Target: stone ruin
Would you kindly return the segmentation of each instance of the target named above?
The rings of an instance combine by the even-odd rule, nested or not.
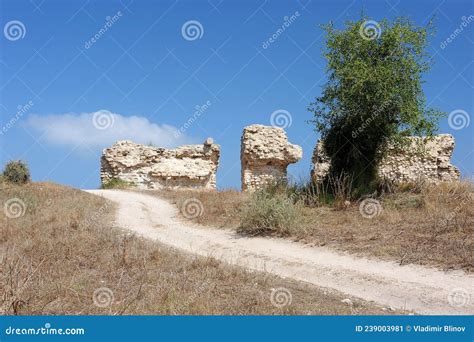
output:
[[[216,189],[216,175],[220,154],[220,147],[209,137],[203,144],[182,146],[174,149],[168,149],[138,144],[128,141],[119,141],[109,148],[104,149],[101,159],[101,183],[105,184],[115,178],[132,183],[139,189]],[[453,136],[448,134],[442,134],[430,138],[410,137],[410,142],[400,150],[389,144],[387,153],[378,166],[378,176],[396,183],[424,181],[435,183],[458,180],[460,176],[459,170],[451,164],[451,158],[455,144]],[[259,125],[252,125],[244,128],[241,140],[241,173],[242,191],[253,191],[271,183],[286,180],[288,165],[302,159],[302,147],[289,143],[286,133],[282,128]],[[311,178],[317,182],[322,181],[329,171],[330,160],[324,151],[323,144],[320,140],[313,151]]]
[[[186,145],[173,149],[168,149],[138,144],[128,141],[118,141],[112,147],[104,149],[101,159],[101,181],[103,185],[114,178],[133,183],[137,188],[146,189],[178,188],[183,189],[216,189],[216,173],[218,165],[220,152],[220,146],[214,143],[209,137],[202,145]]]
[[[242,191],[253,191],[260,188],[266,184],[282,180],[286,180],[287,174],[287,166],[292,163],[296,162],[302,158],[302,148],[297,145],[290,144],[283,128],[259,125],[252,125],[244,128],[241,140],[241,173]]]
[[[401,150],[390,144],[385,156],[378,166],[378,177],[397,183],[414,182],[421,180],[431,183],[435,183],[458,180],[460,176],[459,170],[451,164],[451,157],[455,146],[455,142],[453,136],[449,134],[440,134],[431,138],[421,137],[409,137],[410,142]],[[313,180],[317,182],[322,181],[329,171],[330,165],[330,160],[324,151],[323,143],[319,141],[314,150],[312,160],[313,168],[311,174]]]

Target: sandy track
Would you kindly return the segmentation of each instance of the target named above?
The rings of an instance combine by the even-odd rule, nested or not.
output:
[[[269,272],[279,276],[307,282],[322,287],[334,289],[348,295],[376,302],[382,305],[409,310],[422,314],[474,314],[474,276],[458,271],[445,272],[431,268],[413,265],[400,266],[396,263],[359,258],[319,247],[312,247],[282,239],[242,237],[228,230],[204,228],[182,220],[176,207],[165,200],[149,195],[118,190],[89,190],[88,192],[104,197],[119,204],[116,220],[117,225],[145,237],[188,252],[204,256],[210,256],[223,261],[255,270]],[[456,294],[452,299],[454,305],[450,305],[448,298],[451,294]]]

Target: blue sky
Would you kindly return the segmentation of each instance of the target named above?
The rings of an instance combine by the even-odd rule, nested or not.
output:
[[[440,132],[454,134],[457,143],[453,160],[465,177],[474,174],[473,97],[474,16],[474,3],[468,0],[436,1],[379,0],[375,1],[307,1],[131,1],[1,0],[0,22],[4,30],[1,39],[0,76],[0,163],[13,159],[23,159],[29,163],[34,181],[48,180],[83,188],[99,187],[99,158],[102,149],[123,138],[170,147],[185,143],[202,143],[209,135],[222,147],[218,177],[218,187],[240,187],[240,137],[243,127],[255,123],[269,125],[274,112],[292,120],[287,129],[290,142],[303,146],[304,158],[289,168],[290,174],[297,178],[309,176],[311,154],[318,136],[307,122],[312,116],[307,110],[308,104],[319,94],[326,80],[325,61],[322,57],[324,37],[319,25],[332,21],[340,28],[347,19],[358,19],[362,10],[375,21],[404,15],[423,26],[435,14],[437,32],[428,49],[435,59],[434,67],[426,76],[425,90],[428,104],[452,114],[451,125],[446,117],[440,124]],[[287,25],[283,33],[276,33],[286,21]],[[185,124],[193,117],[197,118],[192,124]]]

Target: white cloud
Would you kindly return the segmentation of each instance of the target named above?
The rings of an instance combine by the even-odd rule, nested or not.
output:
[[[132,116],[125,116],[118,114],[112,113],[106,110],[101,110],[91,113],[51,115],[39,115],[33,114],[28,117],[26,121],[26,127],[36,131],[50,144],[62,146],[71,146],[79,148],[89,147],[93,149],[98,147],[102,148],[110,146],[118,140],[131,140],[137,143],[147,144],[150,143],[160,147],[174,147],[190,141],[173,126],[164,124],[162,125],[151,123],[146,117]]]

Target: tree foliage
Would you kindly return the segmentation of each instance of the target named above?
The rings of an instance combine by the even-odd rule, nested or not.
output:
[[[378,23],[364,19],[347,22],[344,29],[338,30],[331,23],[322,27],[326,30],[327,47],[324,55],[328,63],[327,68],[328,80],[321,94],[308,109],[315,114],[313,122],[320,133],[324,142],[326,151],[332,162],[330,173],[337,175],[345,173],[353,177],[355,187],[368,187],[375,178],[377,163],[383,155],[383,146],[389,141],[403,141],[402,137],[410,135],[432,135],[437,128],[437,122],[442,113],[437,110],[426,108],[422,76],[430,68],[431,60],[425,51],[429,36],[433,32],[431,23],[424,27],[418,27],[406,18],[399,18],[392,22],[385,20]]]
[[[17,159],[16,161],[11,161],[7,163],[4,170],[2,175],[4,180],[13,183],[21,185],[30,182],[30,174],[29,169],[26,163]]]

